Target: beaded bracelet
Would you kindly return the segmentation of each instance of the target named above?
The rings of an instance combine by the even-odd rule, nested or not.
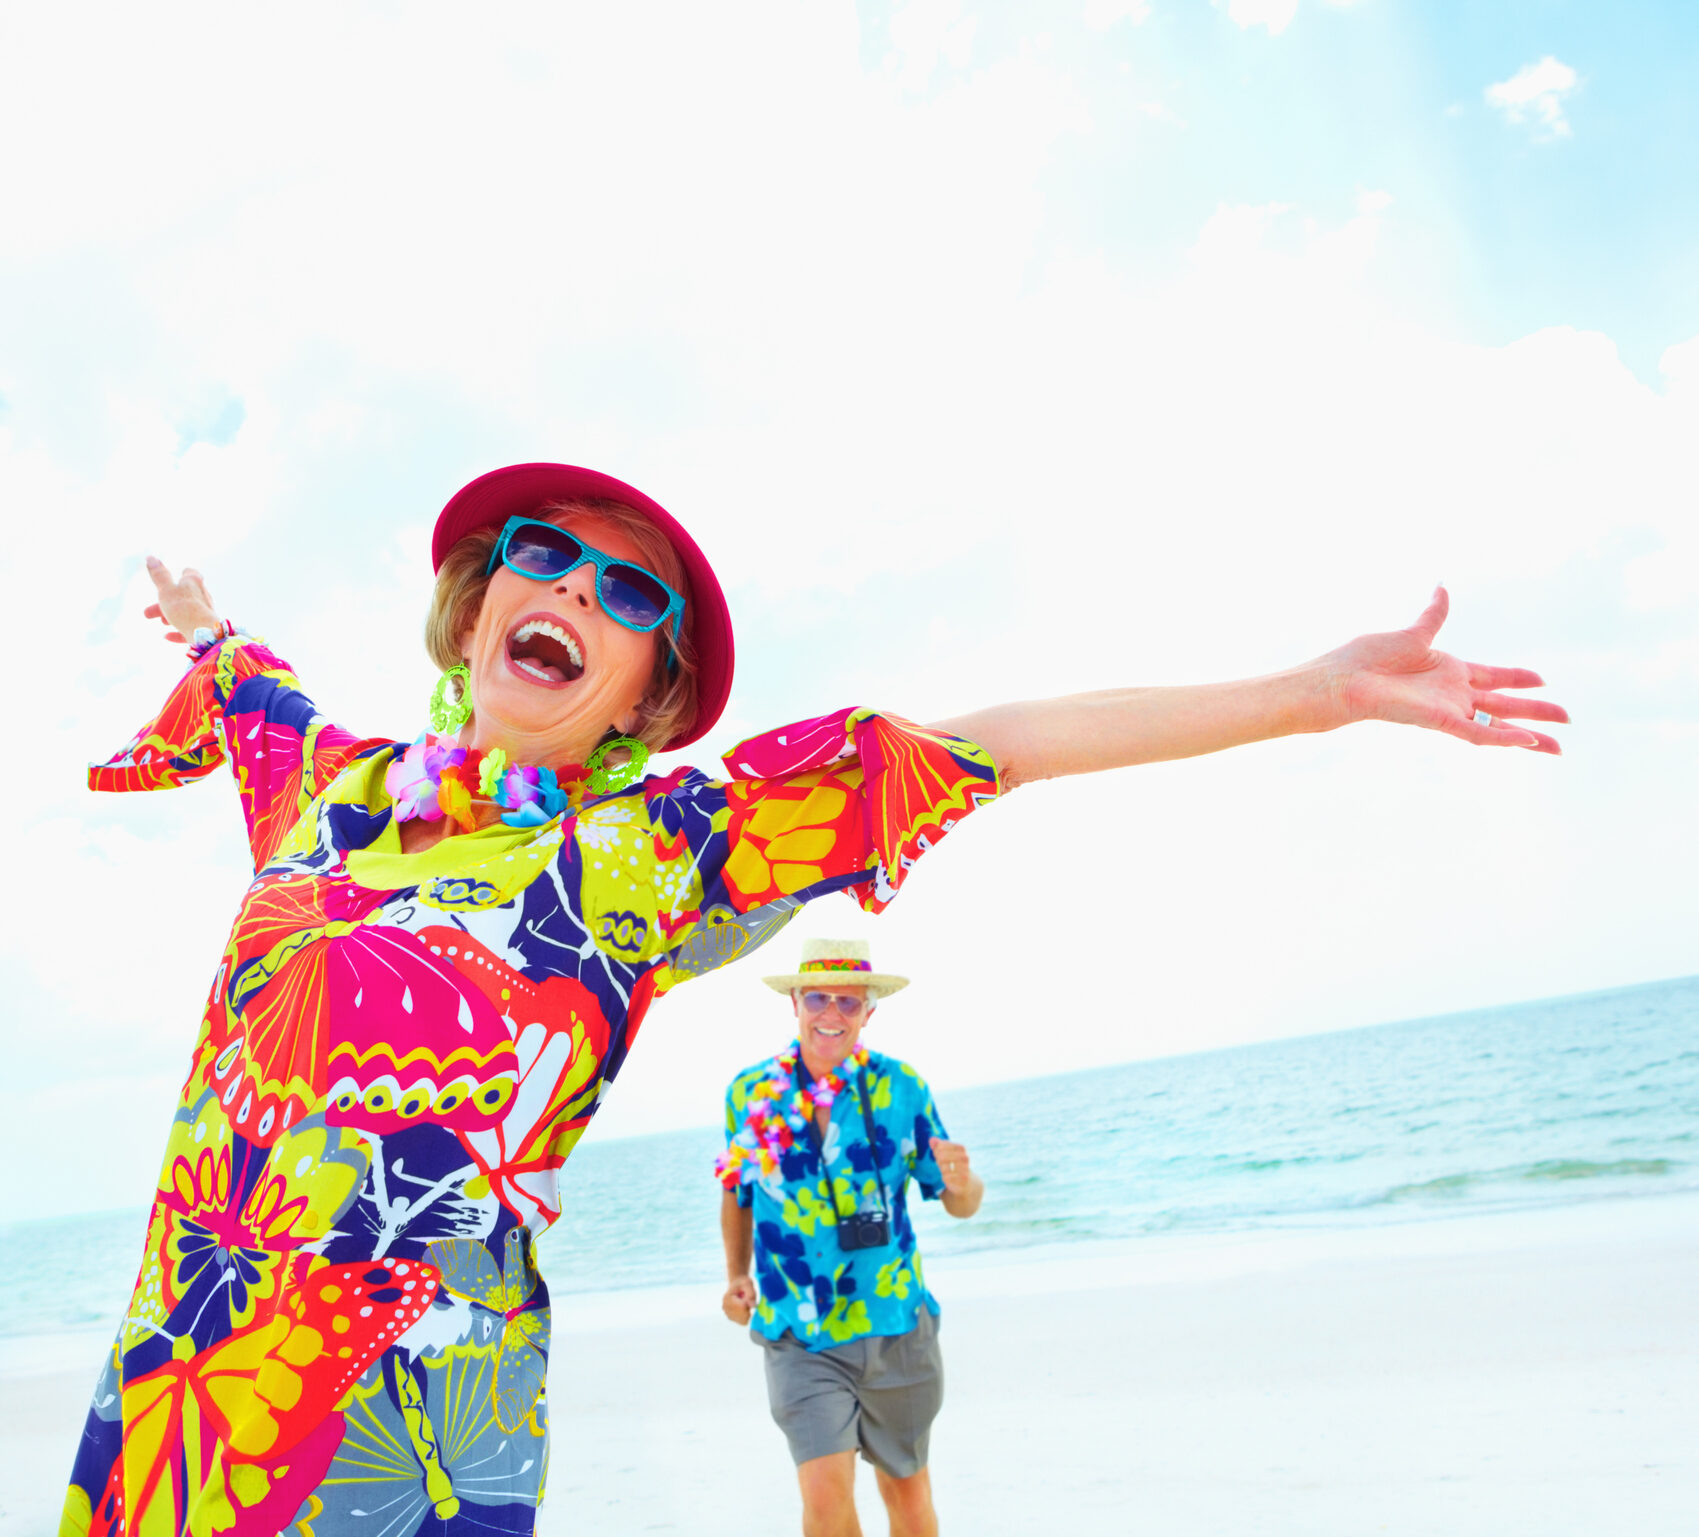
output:
[[[226,618],[218,623],[217,628],[197,627],[190,638],[188,656],[191,662],[200,660],[205,654],[225,639],[240,636],[247,638],[248,632],[237,627]]]

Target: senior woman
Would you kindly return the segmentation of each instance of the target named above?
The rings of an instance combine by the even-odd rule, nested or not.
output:
[[[715,725],[732,683],[733,633],[718,582],[695,542],[656,502],[613,478],[573,466],[534,463],[492,471],[455,494],[436,523],[428,649],[445,672],[431,703],[436,733],[410,743],[359,738],[322,718],[281,659],[219,618],[200,576],[149,563],[168,637],[189,644],[191,663],[158,716],[89,780],[100,791],[174,787],[231,763],[256,867],[216,972],[166,1148],[133,1297],[98,1383],[68,1491],[61,1533],[328,1537],[532,1531],[547,1460],[548,1301],[533,1242],[558,1214],[557,1173],[613,1081],[654,998],[763,944],[810,898],[844,889],[873,912],[888,904],[922,852],[1000,790],[1031,780],[1203,753],[1263,738],[1377,718],[1444,730],[1473,743],[1557,751],[1554,740],[1504,720],[1563,721],[1559,707],[1499,692],[1539,684],[1533,672],[1467,665],[1432,649],[1445,594],[1408,630],[1367,637],[1278,676],[1215,686],[1126,690],[998,707],[928,728],[866,709],[842,710],[734,747],[722,781],[690,769],[644,777],[647,750],[686,746]]]

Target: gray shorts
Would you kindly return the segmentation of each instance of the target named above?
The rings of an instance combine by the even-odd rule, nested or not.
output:
[[[787,1437],[795,1463],[854,1449],[890,1477],[906,1479],[926,1467],[930,1428],[943,1400],[943,1367],[938,1342],[938,1319],[923,1305],[913,1331],[899,1336],[872,1336],[811,1352],[788,1332],[775,1341],[754,1335],[763,1347],[771,1414]]]

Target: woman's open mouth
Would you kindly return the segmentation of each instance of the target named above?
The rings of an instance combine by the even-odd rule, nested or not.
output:
[[[551,614],[526,615],[509,633],[505,643],[506,660],[510,671],[530,682],[551,687],[562,687],[575,681],[585,673],[582,641],[570,625]]]

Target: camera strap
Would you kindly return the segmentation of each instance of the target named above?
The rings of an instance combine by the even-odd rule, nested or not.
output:
[[[882,1214],[889,1220],[892,1216],[889,1199],[879,1167],[876,1136],[866,1078],[871,1062],[857,1073],[857,1087],[873,1171],[879,1188]]]
[[[889,1220],[892,1215],[889,1197],[879,1168],[875,1127],[866,1079],[867,1066],[857,1072],[856,1082],[872,1167],[880,1195],[882,1216]],[[824,1144],[811,1114],[808,1129],[815,1148],[821,1159],[822,1169],[826,1176],[828,1189],[833,1191],[833,1207],[839,1216],[849,1215],[838,1209],[835,1190],[824,1160]],[[801,1058],[793,1071],[793,1082],[801,1089]]]

